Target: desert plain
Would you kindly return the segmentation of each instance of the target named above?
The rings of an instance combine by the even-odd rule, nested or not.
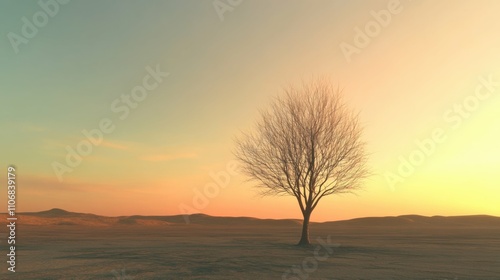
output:
[[[201,214],[186,216],[143,216],[109,217],[68,212],[60,209],[53,209],[48,211],[18,214],[16,273],[8,272],[5,260],[0,279],[224,279],[446,279],[450,280],[477,279],[500,279],[500,218],[491,216],[429,217],[413,215],[394,217],[380,217],[311,224],[310,233],[311,247],[300,247],[295,245],[300,238],[301,220],[266,220],[243,217],[214,217]],[[3,254],[5,259],[7,233],[3,229],[1,241]],[[7,220],[4,213],[1,220]]]

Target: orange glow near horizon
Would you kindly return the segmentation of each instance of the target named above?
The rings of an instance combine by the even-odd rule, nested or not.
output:
[[[18,212],[44,211],[53,208],[109,216],[142,215],[173,215],[199,212],[216,216],[247,216],[261,218],[302,218],[294,197],[259,197],[246,178],[231,172],[233,137],[252,127],[260,112],[285,85],[300,83],[319,76],[326,76],[341,87],[349,107],[359,111],[373,175],[364,182],[364,188],[355,194],[326,197],[312,214],[312,221],[329,221],[371,216],[395,216],[408,214],[453,216],[483,214],[499,216],[500,120],[500,23],[497,19],[500,1],[442,1],[400,1],[401,11],[392,15],[389,23],[347,60],[339,45],[343,42],[355,45],[356,27],[363,29],[374,18],[370,12],[386,9],[389,1],[370,1],[363,7],[351,2],[317,1],[292,1],[288,4],[248,1],[233,11],[221,22],[211,7],[186,13],[187,8],[147,5],[144,11],[148,18],[130,19],[128,11],[135,11],[138,4],[126,4],[113,16],[105,9],[96,11],[82,2],[82,14],[94,15],[92,21],[84,24],[70,20],[72,11],[58,23],[51,23],[26,45],[21,45],[19,54],[6,57],[0,70],[7,79],[0,86],[6,106],[1,123],[4,134],[1,140],[3,165],[14,164],[18,170]],[[82,132],[97,129],[105,117],[116,127],[86,156],[59,180],[54,169],[54,161],[66,165],[69,147],[74,150],[86,138]],[[126,115],[112,104],[127,104],[121,98],[151,75],[148,67],[170,73]],[[18,13],[13,12],[12,18],[6,19],[6,28],[20,30]],[[228,174],[227,186],[212,174]],[[1,199],[0,207],[7,210],[6,199]],[[5,49],[11,49],[8,39],[3,41]]]

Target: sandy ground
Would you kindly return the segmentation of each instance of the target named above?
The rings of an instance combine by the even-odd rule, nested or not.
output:
[[[103,227],[72,225],[19,225],[17,231],[18,248],[16,273],[8,272],[5,260],[0,279],[205,279],[436,279],[500,279],[500,229],[497,225],[476,227],[452,226],[441,227],[416,225],[389,226],[331,223],[311,225],[311,240],[316,244],[306,248],[294,246],[299,237],[300,225],[264,226],[179,224],[161,225],[118,225]],[[6,251],[5,230],[1,238],[2,254]]]

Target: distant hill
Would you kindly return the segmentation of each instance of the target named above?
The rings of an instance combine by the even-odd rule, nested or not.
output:
[[[447,217],[443,216],[434,216],[430,217],[417,215],[401,215],[403,216],[391,217],[374,217],[358,218],[349,220],[321,223],[327,225],[350,226],[425,226],[432,226],[436,227],[443,226],[500,226],[500,217],[484,215],[458,216],[451,216]]]
[[[131,226],[135,225],[146,226],[219,226],[229,227],[234,226],[240,227],[243,226],[268,226],[285,227],[290,226],[295,227],[300,226],[302,221],[298,219],[260,219],[248,217],[219,217],[202,214],[193,214],[186,216],[181,215],[165,216],[139,216],[141,215],[113,217],[100,216],[93,214],[79,213],[71,212],[56,208],[47,211],[35,212],[17,213],[18,220],[18,224],[42,226],[47,225],[62,226],[66,225],[99,226]],[[437,216],[430,217],[415,215],[405,215],[394,217],[374,217],[360,218],[348,220],[318,223],[310,223],[314,226],[363,227],[392,227],[396,226],[409,227],[417,226],[446,227],[461,226],[472,227],[500,227],[500,217],[483,215],[465,216],[453,216],[449,217]],[[7,214],[0,214],[4,222]],[[186,225],[186,217],[190,223]]]

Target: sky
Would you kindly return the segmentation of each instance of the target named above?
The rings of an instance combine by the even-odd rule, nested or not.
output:
[[[244,176],[234,171],[234,138],[252,128],[263,108],[288,85],[297,85],[322,76],[342,88],[347,105],[360,113],[372,176],[363,182],[363,189],[355,193],[324,197],[312,215],[312,221],[339,220],[366,216],[427,215],[462,215],[483,214],[500,216],[500,176],[500,26],[498,1],[329,1],[265,0],[153,1],[54,1],[0,1],[0,78],[1,110],[0,129],[1,181],[6,182],[7,166],[14,165],[17,170],[17,210],[23,212],[60,208],[71,211],[113,216],[126,215],[172,215],[197,212],[220,216],[249,216],[261,218],[302,218],[294,197],[261,197]],[[7,210],[6,194],[1,194],[0,207]]]

